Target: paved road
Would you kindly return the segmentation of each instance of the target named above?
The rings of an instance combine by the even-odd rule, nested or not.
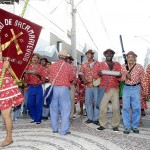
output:
[[[14,143],[9,146],[5,148],[2,149],[5,150],[150,150],[150,109],[146,110],[147,115],[146,116],[142,118],[144,126],[140,127],[139,126],[140,132],[140,134],[137,134],[131,133],[128,135],[124,135],[122,131],[123,131],[123,124],[121,123],[119,127],[120,131],[121,132],[115,132],[111,129],[110,125],[107,130],[101,131],[97,131],[96,129],[98,126],[91,124],[86,125],[84,122],[87,118],[83,116],[82,117],[78,116],[77,117],[73,122],[71,126],[71,132],[72,134],[65,136],[60,136],[58,132],[57,134],[52,133],[50,126],[50,120],[46,121],[43,121],[41,125],[32,124],[28,123],[30,122],[30,118],[28,117],[25,118],[21,116],[17,123],[16,121],[14,124],[13,137],[14,135]],[[5,131],[2,120],[0,117],[0,126],[2,126],[0,129],[0,141],[4,140],[5,135]],[[112,117],[111,116],[111,106],[108,113],[108,118]],[[110,123],[110,118],[109,121]]]

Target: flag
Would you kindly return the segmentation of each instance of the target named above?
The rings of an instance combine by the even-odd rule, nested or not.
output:
[[[37,43],[42,27],[30,21],[18,16],[6,11],[2,9],[0,9],[0,34],[1,38],[0,49],[4,58],[8,58],[9,62],[10,60],[10,65],[13,71],[19,80],[22,76],[25,69],[30,61],[31,58],[35,47]]]

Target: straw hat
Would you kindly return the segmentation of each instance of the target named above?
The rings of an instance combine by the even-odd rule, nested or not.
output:
[[[87,53],[95,54],[93,53],[95,53],[92,49],[88,49],[90,50],[86,50],[88,51],[84,54],[87,55]]]
[[[58,54],[59,57],[63,57],[64,58],[69,56],[69,55],[66,50],[61,50]]]
[[[133,51],[129,51],[126,55],[126,56],[131,55],[135,56],[136,58],[137,56]]]

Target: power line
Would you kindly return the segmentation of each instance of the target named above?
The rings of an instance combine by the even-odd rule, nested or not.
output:
[[[74,7],[77,8],[77,6],[81,4],[84,0],[82,0]]]
[[[99,50],[95,42],[87,28],[85,24],[78,11],[77,12],[81,21],[83,25],[86,30],[86,31],[88,34],[91,40],[96,48],[100,53],[102,55],[101,51]]]
[[[65,1],[69,4],[71,4],[71,2],[69,2],[66,0]]]
[[[53,22],[47,17],[36,9],[32,6],[29,4],[27,5],[29,6],[39,14],[49,21],[60,30],[65,33],[66,32],[57,25]],[[24,2],[26,1],[24,0],[23,0]]]
[[[63,2],[65,0],[62,0],[50,13],[51,16],[59,7]]]

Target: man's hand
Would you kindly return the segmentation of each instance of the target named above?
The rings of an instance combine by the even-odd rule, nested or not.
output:
[[[127,79],[131,80],[131,76],[130,73],[127,73],[126,76]]]
[[[88,82],[83,75],[79,75],[84,84],[87,84]]]
[[[102,72],[100,71],[97,73],[99,77],[102,75]]]
[[[82,80],[84,84],[88,84],[88,82],[84,77]]]
[[[8,69],[10,64],[9,61],[5,60],[7,61],[4,61],[4,67]]]

